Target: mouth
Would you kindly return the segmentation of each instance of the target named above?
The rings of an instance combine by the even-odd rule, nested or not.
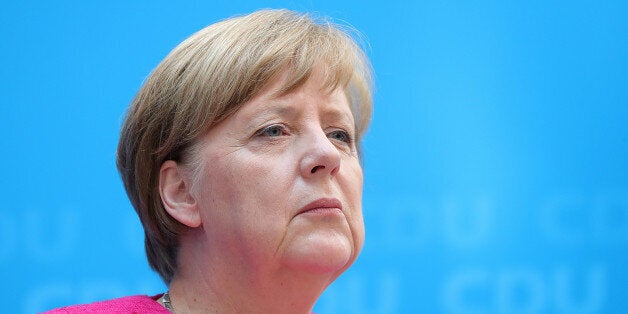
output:
[[[334,198],[320,198],[308,204],[303,207],[298,211],[297,215],[305,214],[312,215],[331,215],[342,214],[342,203],[338,199]]]

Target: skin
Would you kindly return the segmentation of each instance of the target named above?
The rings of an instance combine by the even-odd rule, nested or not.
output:
[[[354,140],[355,124],[345,92],[340,88],[328,93],[323,88],[323,67],[317,67],[308,81],[293,92],[283,95],[277,93],[285,77],[280,76],[234,114],[211,129],[198,143],[200,167],[189,167],[170,161],[163,163],[160,174],[160,191],[166,210],[175,218],[191,228],[181,237],[178,270],[169,288],[175,312],[256,313],[309,313],[323,290],[354,262],[362,246],[364,237],[361,203],[363,175]],[[340,205],[301,213],[303,208],[319,199],[336,200]]]

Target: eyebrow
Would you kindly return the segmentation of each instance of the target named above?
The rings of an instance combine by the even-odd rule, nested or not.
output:
[[[337,108],[332,108],[323,112],[323,118],[326,120],[341,120],[346,122],[350,124],[355,124],[353,114],[350,110],[348,113],[342,110],[336,109]]]
[[[255,120],[255,118],[260,116],[260,114],[265,115],[276,115],[282,117],[293,117],[297,115],[299,111],[296,105],[289,104],[285,105],[281,104],[283,105],[272,106],[272,108],[267,108],[260,110],[254,111],[248,116],[249,120]],[[351,124],[355,124],[352,112],[347,112],[334,108],[327,108],[322,113],[322,120],[341,120]]]
[[[287,116],[292,117],[297,114],[297,110],[294,105],[285,104],[281,104],[275,103],[268,107],[262,109],[254,110],[246,117],[250,120],[254,120],[261,115],[275,115],[283,117]],[[269,100],[268,102],[272,103],[274,100]]]
[[[265,101],[271,105],[263,108],[257,108],[248,113],[243,117],[246,119],[245,124],[251,127],[257,127],[257,125],[268,119],[272,117],[282,117],[292,118],[297,115],[297,111],[295,107],[288,104],[282,104],[276,103],[276,99],[269,99]]]
[[[260,120],[264,120],[269,117],[276,116],[290,119],[300,114],[299,105],[289,101],[283,101],[273,97],[265,100],[267,107],[260,109],[255,109],[246,115],[245,117],[248,121],[249,126],[251,123],[255,124]],[[339,109],[332,105],[330,105],[322,111],[321,119],[328,122],[329,120],[342,122],[355,127],[356,125],[352,110],[345,111]]]

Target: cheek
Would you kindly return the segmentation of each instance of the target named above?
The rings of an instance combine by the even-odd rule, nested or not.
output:
[[[345,163],[345,167],[346,171],[342,177],[342,181],[341,183],[343,192],[349,201],[355,204],[359,209],[358,211],[361,212],[361,205],[363,185],[363,174],[362,169],[358,161],[351,161]]]
[[[345,198],[351,209],[349,220],[350,227],[358,244],[361,246],[364,236],[364,227],[362,211],[362,200],[363,178],[362,169],[358,161],[346,162],[346,172],[341,181],[342,190]]]
[[[279,161],[255,158],[250,157],[244,152],[237,152],[226,157],[225,156],[209,159],[205,165],[199,191],[201,197],[200,206],[205,212],[209,221],[219,219],[228,229],[239,229],[241,233],[256,233],[260,230],[273,230],[281,227],[284,216],[287,217],[285,210],[286,206],[290,204],[290,187],[286,173],[276,166]]]

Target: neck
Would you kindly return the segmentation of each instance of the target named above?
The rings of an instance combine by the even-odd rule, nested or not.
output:
[[[315,274],[283,267],[278,263],[251,263],[243,259],[233,258],[232,252],[213,252],[196,239],[187,243],[201,243],[193,246],[181,246],[178,256],[179,268],[169,287],[172,304],[175,313],[231,313],[235,312],[250,313],[256,312],[275,313],[311,313],[315,303],[326,287],[337,277],[340,272],[324,274]]]

